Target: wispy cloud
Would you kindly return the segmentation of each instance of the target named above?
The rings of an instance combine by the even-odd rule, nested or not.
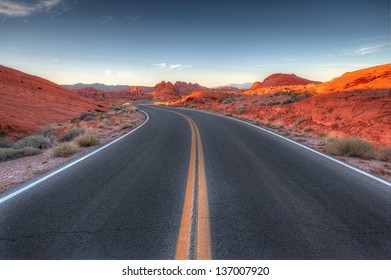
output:
[[[171,64],[167,65],[166,63],[158,63],[156,64],[151,64],[151,66],[159,70],[163,70],[161,71],[166,72],[176,70],[182,70],[186,68],[191,68],[192,66],[193,65],[175,64]]]
[[[114,17],[112,16],[105,16],[102,22],[101,21],[101,25],[104,25],[112,21]]]
[[[127,23],[131,24],[135,22],[141,18],[141,16],[137,15],[132,17],[131,16],[127,16],[123,17],[122,21],[126,23]]]
[[[380,44],[358,47],[356,48],[334,50],[325,56],[330,57],[353,56],[361,56],[379,52],[387,50],[389,50],[391,45],[390,43],[386,43],[384,44]]]
[[[9,49],[13,51],[14,52],[19,53],[17,54],[22,54],[23,53],[21,49],[17,48],[10,47]]]
[[[381,44],[383,45],[378,45],[366,47],[363,47],[355,49],[352,54],[354,56],[359,56],[368,54],[377,52],[381,50],[386,46],[389,44]]]
[[[10,17],[19,17],[28,16],[32,14],[43,12],[47,12],[51,11],[54,7],[58,6],[63,0],[41,0],[37,1],[33,4],[27,4],[23,2],[18,2],[6,0],[0,0],[0,15],[4,15]]]

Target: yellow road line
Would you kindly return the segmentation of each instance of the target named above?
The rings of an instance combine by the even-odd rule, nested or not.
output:
[[[206,180],[204,158],[202,144],[200,134],[197,126],[193,122],[198,140],[198,200],[197,228],[196,256],[196,259],[205,260],[211,259],[211,245],[210,232],[209,209],[208,204],[207,185]]]
[[[188,173],[188,177],[185,196],[184,204],[181,221],[176,250],[175,259],[181,260],[190,259],[191,235],[192,223],[194,199],[195,172],[196,154],[196,136],[194,128],[189,121],[191,129],[191,146],[190,159]]]
[[[191,118],[183,114],[165,109],[160,109],[179,115],[187,120],[191,129],[191,145],[190,158],[187,183],[186,188],[184,204],[181,221],[176,250],[175,259],[181,260],[186,259],[195,259],[206,260],[211,259],[212,255],[211,247],[210,226],[206,176],[203,150],[201,138],[198,127]],[[190,255],[191,250],[192,228],[193,222],[195,224],[193,256]],[[194,205],[196,202],[194,198],[195,194],[197,194],[197,208],[194,213]],[[193,216],[196,215],[196,220],[193,221]],[[196,186],[196,175],[198,184]]]

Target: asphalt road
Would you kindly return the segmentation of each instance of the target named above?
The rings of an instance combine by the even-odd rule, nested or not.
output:
[[[278,137],[253,127],[231,119],[189,110],[138,106],[149,114],[149,121],[142,127],[121,140],[14,197],[0,204],[0,259],[164,259],[187,258],[240,259],[391,259],[391,187]],[[11,193],[0,195],[0,200]]]

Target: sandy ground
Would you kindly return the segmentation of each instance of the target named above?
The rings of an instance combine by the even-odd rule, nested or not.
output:
[[[80,157],[92,150],[97,148],[97,146],[88,148],[82,148],[75,154],[69,157],[54,157],[52,154],[52,148],[44,150],[43,154],[0,162],[0,193],[19,185],[64,164],[70,161]],[[127,133],[142,124],[146,119],[145,115],[134,108],[130,110],[114,111],[107,112],[103,117],[87,121],[83,121],[76,124],[63,124],[56,129],[64,131],[75,126],[80,127],[89,127],[97,131],[101,145],[109,142]]]

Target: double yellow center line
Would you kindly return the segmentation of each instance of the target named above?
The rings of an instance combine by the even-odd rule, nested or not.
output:
[[[184,203],[176,250],[175,259],[180,260],[187,260],[191,259],[206,260],[211,259],[211,250],[210,227],[207,188],[204,159],[201,137],[197,126],[191,118],[183,114],[169,110],[165,110],[179,115],[187,120],[191,129],[191,145],[190,158]]]

